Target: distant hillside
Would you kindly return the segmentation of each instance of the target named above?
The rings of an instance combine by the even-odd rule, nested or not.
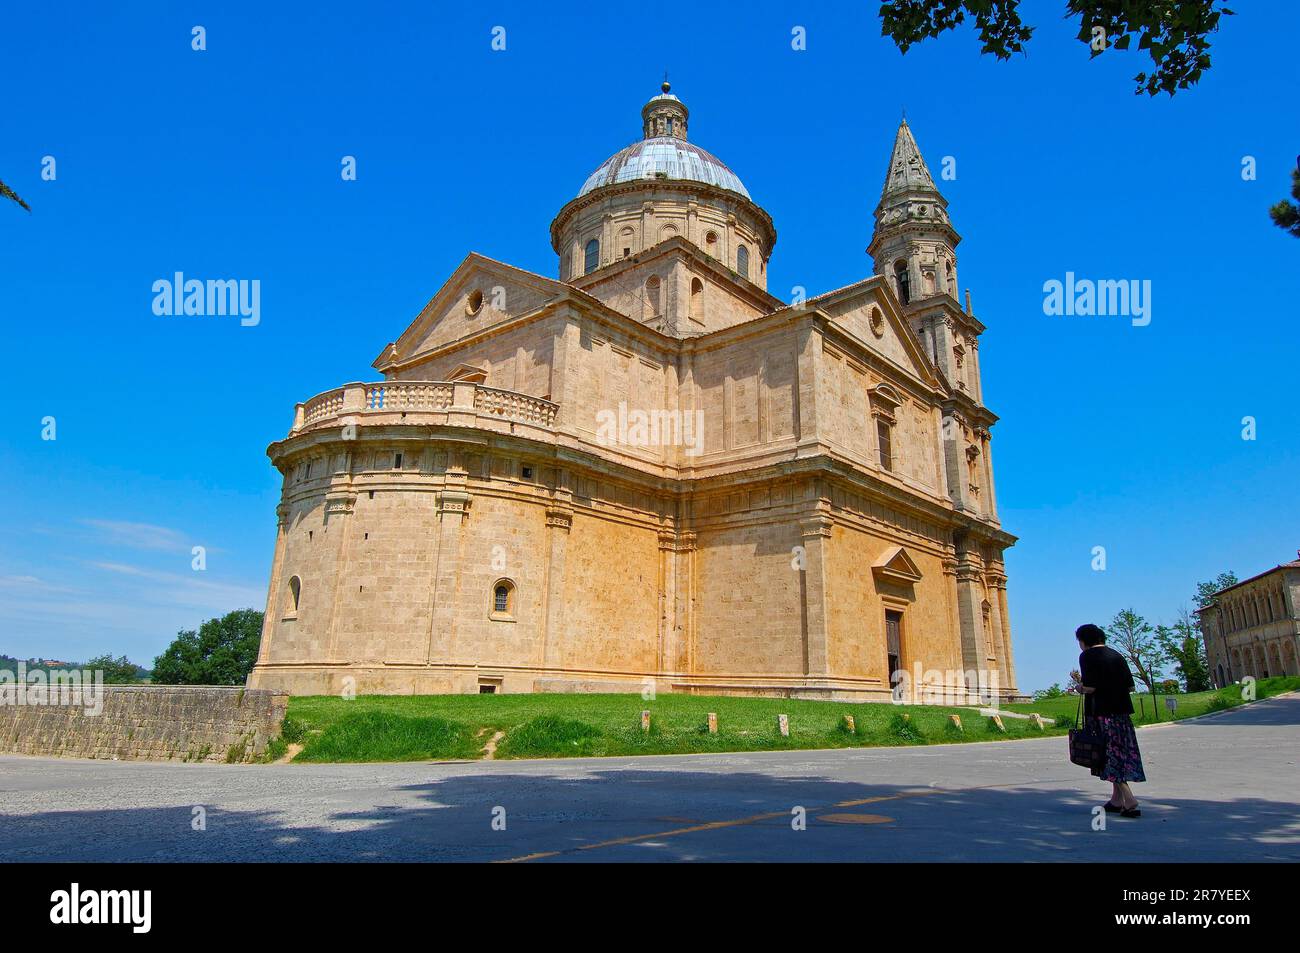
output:
[[[35,658],[19,659],[0,652],[0,671],[9,671],[17,674],[19,664],[23,663],[28,673],[35,671],[51,672],[85,668],[87,663],[79,661],[47,658]],[[129,662],[133,669],[135,679],[146,682],[150,675],[150,670]]]

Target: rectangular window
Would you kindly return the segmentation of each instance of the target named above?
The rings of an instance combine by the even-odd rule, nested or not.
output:
[[[880,464],[882,469],[892,471],[892,444],[890,424],[883,420],[877,420],[877,432]]]
[[[403,465],[403,454],[399,452],[395,454],[393,466],[394,469],[401,469]]]

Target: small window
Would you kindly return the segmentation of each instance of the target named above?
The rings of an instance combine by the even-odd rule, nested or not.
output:
[[[898,297],[901,303],[905,304],[909,303],[910,297],[910,279],[907,264],[905,260],[899,260],[894,267],[897,284]]]
[[[534,475],[533,468],[529,466],[522,466],[521,471],[523,480],[532,480]]]
[[[690,318],[701,323],[703,322],[703,296],[704,286],[702,281],[698,278],[693,278],[690,287],[689,309],[688,313]]]
[[[288,599],[284,618],[295,618],[297,614],[300,602],[301,586],[301,581],[299,576],[295,575],[290,578],[288,585]]]
[[[401,469],[403,465],[403,454],[400,452],[396,452],[394,458],[393,469]]]
[[[496,685],[489,683],[479,683],[479,694],[484,695],[491,695],[496,693]]]
[[[891,427],[887,421],[877,419],[877,432],[880,464],[883,470],[892,471],[892,440]]]
[[[645,287],[647,304],[651,317],[658,317],[661,313],[661,279],[656,275],[652,275],[646,280]]]
[[[492,586],[490,618],[497,621],[514,621],[516,596],[514,583],[507,579],[500,579]]]
[[[737,272],[743,277],[748,279],[749,275],[749,254],[745,245],[739,245],[737,252]]]
[[[588,274],[597,270],[599,263],[599,254],[600,248],[598,239],[592,239],[585,245],[584,274]]]

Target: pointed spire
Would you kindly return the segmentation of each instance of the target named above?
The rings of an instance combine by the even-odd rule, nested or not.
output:
[[[897,132],[882,192],[882,203],[891,197],[900,196],[917,189],[929,190],[937,193],[937,189],[904,115]]]
[[[898,128],[879,203],[875,213],[877,231],[885,227],[900,226],[908,223],[950,225],[946,210],[946,201],[940,192],[926,164],[906,118],[902,118]]]

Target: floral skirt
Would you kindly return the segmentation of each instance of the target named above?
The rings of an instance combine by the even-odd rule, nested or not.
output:
[[[1093,774],[1103,780],[1114,782],[1142,782],[1146,780],[1135,731],[1130,716],[1123,714],[1107,716],[1095,716],[1088,719],[1091,725],[1104,736],[1106,743],[1106,758],[1103,766],[1092,770]]]

